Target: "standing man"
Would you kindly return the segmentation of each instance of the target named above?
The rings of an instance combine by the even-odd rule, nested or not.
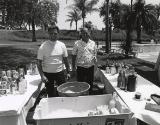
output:
[[[65,69],[67,73],[67,76],[69,76],[69,70],[68,55],[67,50],[65,44],[59,41],[58,39],[59,29],[57,26],[53,25],[48,28],[49,40],[46,40],[40,47],[38,51],[37,57],[38,61],[38,67],[40,74],[42,80],[45,84],[48,96],[49,97],[53,97],[55,92],[54,91],[54,87],[55,81],[57,85],[61,85],[61,84],[66,82],[65,73]]]
[[[76,71],[77,75],[77,81],[81,82],[85,82],[89,83],[91,88],[90,89],[90,94],[92,91],[94,76],[94,66],[97,62],[96,53],[97,55],[96,46],[95,42],[90,39],[90,32],[87,28],[83,28],[80,35],[81,37],[81,39],[75,42],[75,44],[73,48],[72,55],[72,65],[73,71]]]

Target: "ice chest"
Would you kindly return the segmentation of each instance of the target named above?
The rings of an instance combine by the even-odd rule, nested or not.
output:
[[[97,116],[88,116],[86,111],[93,110],[98,106],[103,105],[108,105],[109,102],[112,96],[111,94],[106,94],[102,95],[96,95],[73,97],[62,97],[44,98],[42,99],[37,107],[36,106],[35,112],[33,117],[36,121],[37,125],[129,125],[130,118],[132,117],[132,113],[131,112],[122,100],[121,101],[119,97],[119,109],[117,110],[122,111],[118,114],[96,115]]]

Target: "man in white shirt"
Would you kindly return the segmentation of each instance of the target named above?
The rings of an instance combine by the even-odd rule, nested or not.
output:
[[[54,25],[48,28],[49,40],[46,40],[40,47],[38,51],[37,57],[38,61],[38,67],[40,74],[42,80],[45,84],[48,96],[49,97],[53,97],[55,92],[54,91],[54,87],[55,81],[57,85],[61,85],[61,84],[66,82],[65,73],[65,69],[67,72],[67,76],[69,76],[69,68],[68,57],[68,53],[65,44],[59,41],[58,39],[59,29],[57,26]]]
[[[85,82],[89,83],[91,88],[90,89],[90,94],[92,91],[94,76],[94,66],[97,62],[96,54],[97,56],[96,46],[95,42],[90,39],[90,32],[87,28],[83,28],[81,31],[81,39],[75,42],[74,47],[73,45],[72,58],[72,67],[74,72],[76,69],[77,75],[77,81],[81,82]]]

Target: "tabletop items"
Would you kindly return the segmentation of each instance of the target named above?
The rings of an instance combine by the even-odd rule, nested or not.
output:
[[[118,74],[117,81],[117,87],[123,90],[132,92],[136,91],[137,74],[135,71],[134,67],[130,64],[129,64],[122,62],[114,61],[110,61],[112,62],[105,62],[107,63],[103,66],[98,67],[106,71],[105,72],[105,73],[113,75]]]
[[[18,68],[17,70],[13,69],[15,70],[10,70],[4,71],[6,70],[1,71],[0,86],[0,96],[3,95],[11,94],[15,94],[17,93],[22,94],[26,91],[27,87],[27,81],[25,79],[25,73],[24,68]]]
[[[36,62],[31,62],[28,67],[28,71],[30,75],[35,75],[39,74]]]
[[[120,89],[128,91],[133,92],[136,90],[137,74],[135,71],[133,66],[129,65],[124,65],[126,66],[120,66],[119,70],[119,74],[117,80],[117,87],[121,88]]]

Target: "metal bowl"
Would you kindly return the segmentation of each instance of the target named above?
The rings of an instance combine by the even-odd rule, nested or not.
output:
[[[80,82],[74,81],[75,82],[70,82],[64,83],[61,85],[57,87],[57,89],[59,96],[64,97],[73,97],[87,95],[89,94],[90,85],[88,83],[84,82]]]

